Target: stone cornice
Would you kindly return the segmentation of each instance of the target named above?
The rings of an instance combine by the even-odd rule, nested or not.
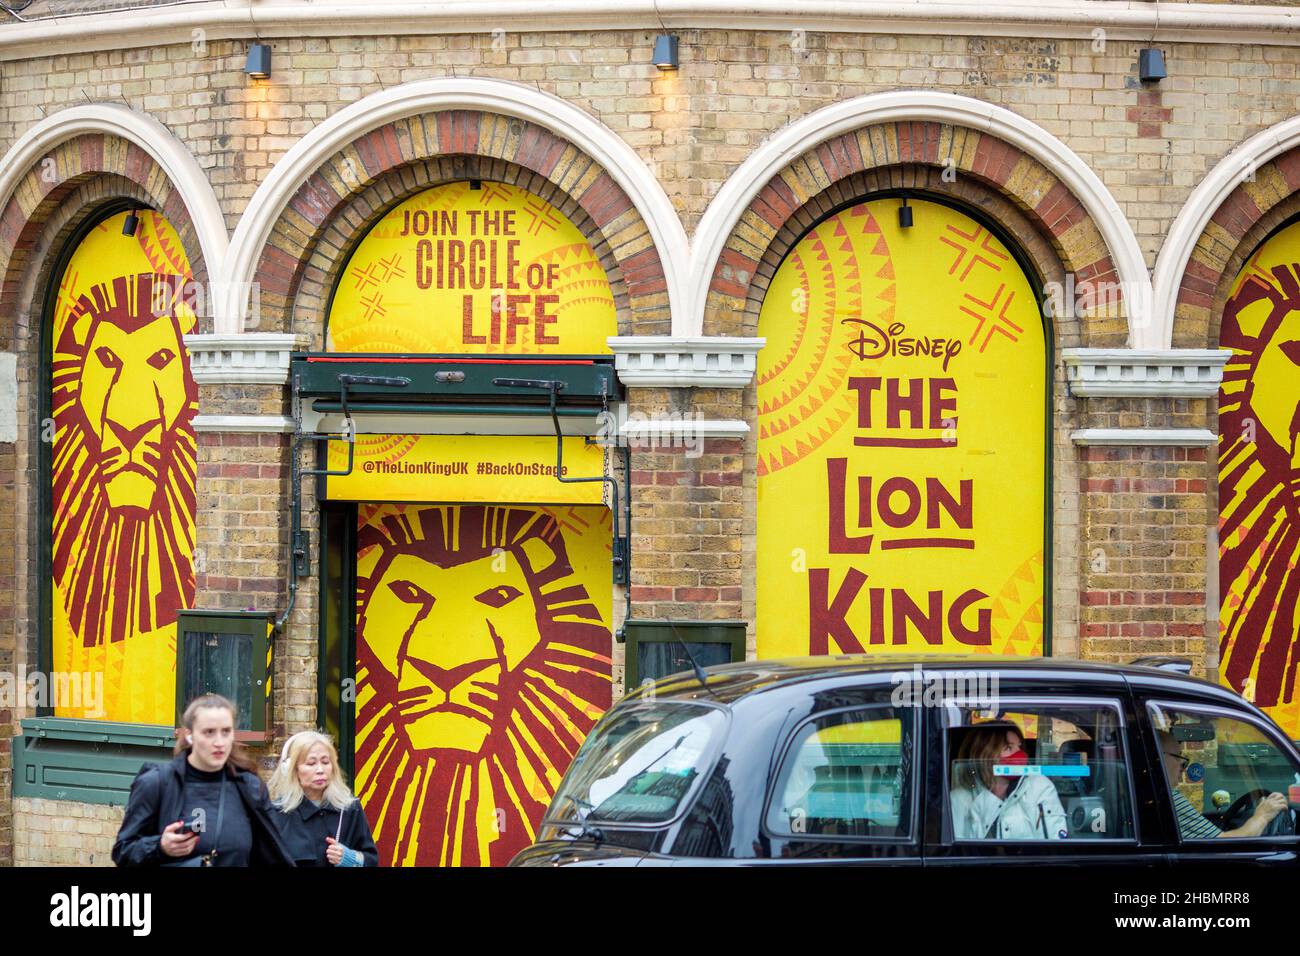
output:
[[[1075,396],[1210,398],[1217,395],[1222,378],[1223,365],[1231,353],[1226,350],[1199,350],[1065,349],[1062,356],[1071,393]]]
[[[666,445],[679,440],[688,440],[744,438],[750,431],[748,424],[740,420],[686,419],[636,419],[627,421],[620,427],[619,435],[631,445],[655,447],[659,445]]]
[[[193,426],[196,432],[245,433],[289,433],[294,431],[294,420],[286,416],[218,415],[201,415],[194,416]]]
[[[1099,428],[1077,430],[1071,433],[1071,439],[1075,444],[1093,446],[1159,446],[1200,447],[1213,445],[1217,439],[1213,432],[1206,429],[1183,429]]]
[[[308,36],[481,33],[495,29],[530,32],[720,29],[941,35],[1016,36],[1092,39],[1100,28],[1107,40],[1295,45],[1300,42],[1300,12],[1293,7],[1212,3],[1146,3],[1123,3],[1106,0],[1006,0],[993,6],[981,0],[860,0],[851,4],[836,0],[749,0],[744,5],[715,0],[449,0],[433,5],[413,0],[319,0],[313,3],[267,0],[255,3],[214,0],[4,23],[0,30],[0,60],[102,50],[193,42],[196,29],[208,40]]]
[[[755,372],[757,352],[764,346],[766,339],[759,338],[653,336],[609,337],[608,342],[615,355],[616,370],[624,386],[657,387],[745,388],[752,380]]]
[[[199,385],[222,384],[271,384],[284,385],[288,383],[290,353],[305,346],[306,340],[303,336],[275,333],[243,333],[234,335],[213,334],[187,335],[184,340],[191,359],[191,369],[195,380]]]

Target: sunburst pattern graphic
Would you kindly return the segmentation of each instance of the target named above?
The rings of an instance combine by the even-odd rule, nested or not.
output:
[[[105,677],[103,713],[60,707],[57,714],[169,724],[173,716],[176,612],[193,605],[196,445],[192,422],[199,398],[182,338],[195,323],[193,279],[173,227],[153,211],[142,211],[135,240],[121,235],[125,212],[100,224],[81,242],[62,278],[52,326],[53,493],[54,669],[76,673],[101,672]]]
[[[1291,226],[1266,242],[1243,268],[1224,310],[1220,344],[1233,352],[1225,367],[1219,398],[1219,487],[1220,673],[1222,681],[1265,709],[1291,737],[1300,736],[1300,701],[1295,693],[1300,644],[1297,604],[1300,592],[1300,426],[1300,226]]]
[[[416,447],[420,436],[404,434],[359,434],[355,436],[353,453],[354,461],[378,461],[389,464],[400,461]],[[346,443],[334,440],[327,445],[327,465],[330,470],[341,470],[347,468],[348,450]]]
[[[883,328],[893,321],[895,310],[895,286],[888,244],[868,206],[862,204],[825,220],[812,230],[792,253],[783,267],[785,283],[773,283],[768,301],[785,306],[789,329],[773,329],[763,356],[768,362],[758,373],[760,423],[758,465],[760,476],[788,467],[816,450],[848,420],[853,408],[852,394],[842,387],[854,356],[849,347],[859,331],[838,321],[846,315],[868,315]]]
[[[385,865],[450,866],[502,865],[533,840],[542,815],[574,753],[611,699],[609,547],[609,510],[593,506],[555,509],[495,506],[366,505],[358,511],[356,784]]]

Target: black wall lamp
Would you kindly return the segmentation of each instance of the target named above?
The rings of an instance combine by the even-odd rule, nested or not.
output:
[[[122,235],[128,237],[135,237],[139,226],[139,218],[137,214],[138,210],[134,209],[129,210],[122,226]]]
[[[1139,78],[1141,82],[1157,82],[1167,77],[1164,54],[1160,49],[1147,48],[1139,50]]]
[[[679,64],[678,53],[678,37],[674,35],[662,34],[656,37],[653,53],[653,63],[661,70],[676,70]]]
[[[913,212],[908,203],[907,197],[903,196],[901,200],[901,205],[898,211],[899,223],[900,228],[910,228],[913,224]]]
[[[271,49],[268,44],[257,43],[250,46],[244,70],[249,76],[259,79],[264,79],[269,77],[271,73]]]

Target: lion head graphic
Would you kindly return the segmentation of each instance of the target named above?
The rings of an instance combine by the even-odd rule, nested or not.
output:
[[[1300,650],[1296,613],[1300,582],[1300,444],[1300,264],[1261,266],[1258,255],[1224,311],[1221,341],[1233,353],[1226,365],[1219,401],[1220,429],[1219,451],[1221,634],[1221,669],[1224,680],[1265,708],[1293,703]]]
[[[532,840],[537,822],[575,751],[610,700],[609,627],[584,585],[575,578],[562,526],[541,508],[496,506],[399,506],[360,524],[358,538],[357,613],[358,660],[357,787],[386,863],[426,865],[501,865]]]
[[[53,453],[53,567],[71,624],[86,647],[119,640],[175,622],[177,609],[191,605],[194,591],[190,520],[195,508],[195,441],[192,425],[198,397],[181,336],[193,324],[192,292],[182,276],[140,273],[93,286],[76,300],[54,341],[52,375],[55,434]]]

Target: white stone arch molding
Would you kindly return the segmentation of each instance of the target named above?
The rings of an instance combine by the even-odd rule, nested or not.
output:
[[[1176,217],[1158,256],[1154,272],[1155,323],[1148,348],[1170,348],[1179,287],[1195,246],[1213,216],[1236,188],[1251,177],[1260,167],[1300,145],[1300,115],[1283,121],[1252,136],[1221,159],[1191,193]]]
[[[1141,331],[1150,325],[1151,280],[1139,245],[1124,213],[1102,181],[1082,159],[1057,137],[1005,107],[956,94],[921,90],[902,90],[868,94],[824,107],[778,130],[734,171],[710,203],[696,231],[691,264],[692,301],[697,310],[690,315],[691,328],[677,334],[702,335],[705,304],[714,269],[729,235],[755,196],[781,169],[822,143],[857,128],[890,122],[927,121],[966,127],[989,133],[1011,144],[1047,167],[1080,201],[1100,231],[1121,282],[1129,321],[1131,347],[1139,344]]]
[[[253,196],[233,235],[223,284],[227,292],[217,332],[240,333],[257,264],[275,221],[297,190],[329,157],[356,139],[391,122],[426,112],[448,110],[480,110],[532,122],[571,142],[603,167],[626,193],[647,224],[664,269],[672,314],[688,310],[687,290],[686,233],[664,189],[630,145],[588,113],[562,99],[531,86],[498,79],[478,77],[445,77],[403,84],[362,98],[315,126],[278,161]]]
[[[33,126],[17,140],[0,161],[0,210],[7,204],[17,185],[39,159],[52,149],[80,135],[104,133],[129,141],[142,149],[157,163],[180,194],[193,223],[210,282],[220,275],[227,253],[229,238],[217,199],[204,172],[188,149],[156,118],[119,104],[100,103],[73,106],[54,113]]]

